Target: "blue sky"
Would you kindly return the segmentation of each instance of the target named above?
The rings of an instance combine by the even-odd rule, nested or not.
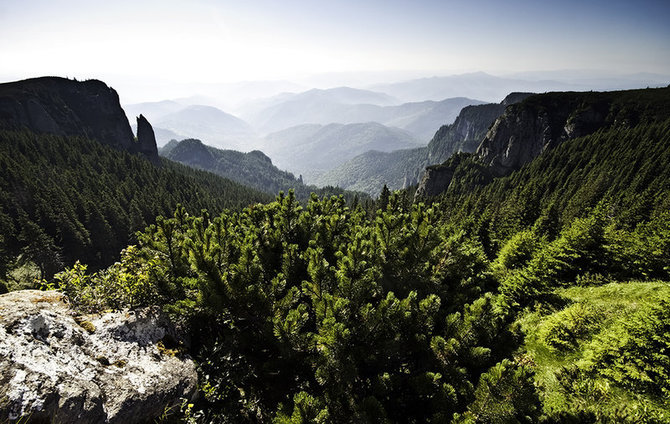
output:
[[[622,73],[647,72],[670,74],[670,1],[584,0],[580,1],[510,0],[504,1],[482,0],[459,1],[453,0],[367,0],[320,1],[296,0],[196,1],[0,0],[0,80],[49,74],[85,78],[129,78],[175,82],[228,82],[250,80],[294,79],[325,72],[413,71],[437,74],[483,71],[498,74],[538,70],[573,69],[603,69]]]

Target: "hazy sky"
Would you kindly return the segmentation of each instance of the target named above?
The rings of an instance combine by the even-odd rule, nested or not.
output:
[[[326,72],[391,71],[424,71],[438,75],[481,70],[499,74],[507,72],[561,69],[607,69],[625,72],[650,72],[670,74],[670,0],[561,0],[328,0],[225,0],[157,1],[95,0],[73,1],[51,0],[0,0],[0,81],[43,75],[52,75],[120,81],[124,78],[158,83],[223,82],[258,80],[299,79],[311,74]]]

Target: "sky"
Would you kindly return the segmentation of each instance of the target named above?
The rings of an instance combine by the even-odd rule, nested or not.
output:
[[[107,83],[148,90],[152,87],[262,80],[308,81],[317,74],[346,75],[428,76],[483,71],[496,75],[537,70],[598,69],[624,73],[648,72],[670,75],[670,2],[666,0],[504,0],[242,0],[143,1],[139,0],[0,0],[0,82],[45,75],[103,79]]]

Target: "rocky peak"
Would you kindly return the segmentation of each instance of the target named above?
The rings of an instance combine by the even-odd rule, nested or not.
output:
[[[436,133],[427,148],[427,160],[424,165],[433,164],[440,164],[459,152],[471,153],[476,151],[491,125],[503,114],[507,106],[522,101],[534,93],[511,93],[499,104],[488,104],[467,106],[462,109],[453,124],[442,126]],[[418,194],[426,196],[438,194],[447,187],[453,175],[453,171],[446,168],[432,166],[421,170],[415,175],[405,175],[405,184],[419,182]]]
[[[148,144],[143,146],[135,142],[131,128],[120,104],[118,93],[104,83],[96,80],[79,81],[55,77],[43,77],[0,84],[0,129],[18,129],[25,128],[38,133],[48,133],[66,136],[80,136],[89,138],[118,149],[136,153],[142,153],[155,162],[158,158],[155,152],[155,142],[153,151]]]
[[[548,149],[554,148],[566,140],[590,134],[602,127],[608,126],[607,118],[612,100],[594,93],[549,93],[530,98],[526,101],[507,107],[504,114],[497,119],[482,141],[476,152],[483,162],[491,167],[491,171],[498,176],[506,175],[527,163]]]
[[[137,119],[137,138],[139,145],[139,152],[143,154],[152,161],[156,166],[160,163],[158,155],[156,140],[153,128],[146,118],[141,113]]]

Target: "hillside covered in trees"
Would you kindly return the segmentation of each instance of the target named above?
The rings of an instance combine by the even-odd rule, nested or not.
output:
[[[181,418],[205,422],[303,422],[606,423],[664,423],[670,414],[667,392],[669,386],[670,218],[670,116],[629,122],[567,140],[505,177],[480,180],[483,165],[462,154],[453,159],[457,170],[445,195],[410,204],[403,193],[382,194],[374,213],[337,198],[313,199],[301,206],[291,192],[268,204],[215,214],[190,214],[180,207],[138,236],[138,245],[125,250],[119,263],[94,275],[81,264],[57,276],[58,285],[84,310],[159,304],[190,330],[192,344],[188,352],[197,358],[202,384],[200,398],[183,409]],[[123,281],[141,281],[128,288]]]
[[[181,202],[192,213],[205,209],[211,210],[234,209],[272,199],[268,195],[211,174],[164,160],[160,168],[141,157],[82,138],[36,134],[24,131],[0,131],[0,250],[2,257],[0,268],[0,281],[6,281],[10,284],[31,284],[19,275],[13,275],[10,271],[27,265],[36,267],[38,278],[50,278],[65,265],[72,265],[77,259],[96,268],[108,266],[118,258],[122,248],[135,241],[134,233],[154,221],[157,215],[171,213]]]
[[[287,192],[292,188],[300,200],[308,200],[312,192],[321,195],[336,195],[343,194],[350,201],[357,197],[363,200],[369,198],[363,193],[346,192],[342,189],[330,186],[319,188],[315,186],[303,184],[302,175],[297,178],[290,172],[280,170],[273,164],[271,159],[262,152],[257,150],[246,153],[233,150],[224,150],[203,144],[200,140],[192,139],[187,139],[180,141],[172,140],[167,145],[160,149],[159,153],[168,159],[195,168],[211,172],[273,196],[282,191]]]

